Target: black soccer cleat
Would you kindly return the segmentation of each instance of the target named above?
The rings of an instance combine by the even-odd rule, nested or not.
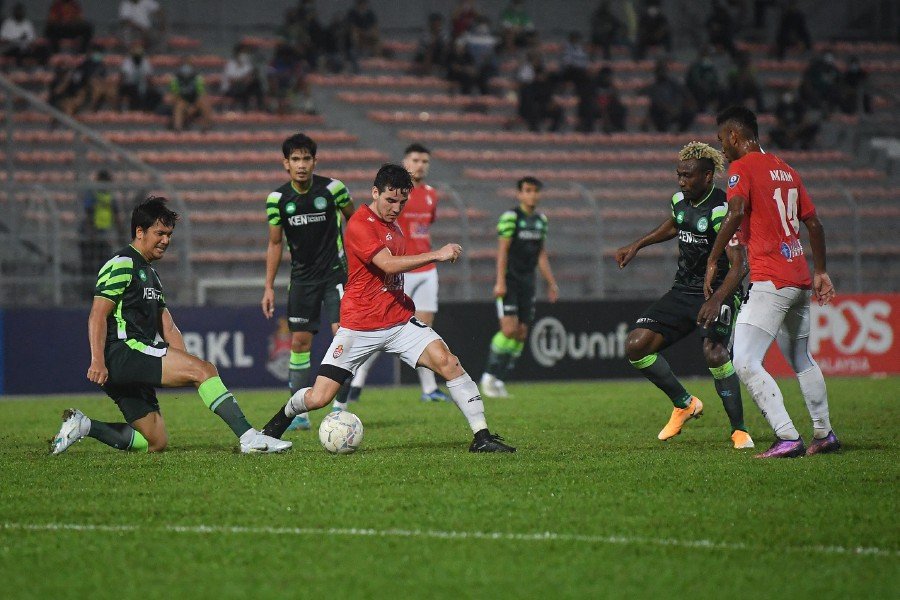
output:
[[[503,443],[503,438],[496,434],[492,434],[486,429],[477,432],[473,441],[469,448],[469,452],[499,452],[512,453],[516,452],[516,448]]]

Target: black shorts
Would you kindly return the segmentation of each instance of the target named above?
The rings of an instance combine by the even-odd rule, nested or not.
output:
[[[338,323],[340,315],[340,302],[346,282],[346,273],[341,269],[336,269],[333,274],[326,279],[312,282],[297,281],[292,278],[290,285],[287,311],[289,330],[293,332],[309,332],[316,333],[319,329],[323,305],[326,318],[332,323]]]
[[[507,292],[502,298],[497,298],[497,306],[498,318],[506,316],[516,316],[521,324],[530,325],[533,323],[535,316],[535,308],[536,290],[533,284],[530,285],[514,279],[506,278]]]
[[[154,387],[160,386],[162,378],[162,357],[150,355],[130,347],[123,342],[113,342],[106,345],[105,356],[109,377],[103,388],[107,395],[116,403],[128,423],[132,423],[152,412],[159,412],[160,408]]]
[[[644,328],[662,334],[665,341],[664,347],[668,347],[693,332],[697,326],[697,315],[705,300],[703,294],[690,294],[673,288],[651,306],[637,319],[632,329]],[[718,321],[710,328],[700,327],[702,337],[724,345],[730,349],[734,327],[738,311],[741,305],[741,297],[739,293],[735,293],[722,304]]]

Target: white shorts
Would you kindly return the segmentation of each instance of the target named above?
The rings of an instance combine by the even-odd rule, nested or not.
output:
[[[438,309],[438,280],[437,269],[430,269],[432,270],[415,273],[404,273],[404,291],[413,301],[417,311],[421,311],[433,313],[437,313]]]
[[[352,373],[374,353],[380,351],[398,354],[405,363],[414,368],[425,349],[431,342],[443,339],[433,329],[413,318],[409,322],[386,329],[371,331],[358,331],[340,327],[322,361],[323,365],[332,365]]]
[[[810,290],[793,287],[776,288],[771,281],[753,282],[748,300],[741,308],[737,318],[737,325],[746,324],[755,326],[765,331],[775,338],[781,329],[791,340],[810,336]]]

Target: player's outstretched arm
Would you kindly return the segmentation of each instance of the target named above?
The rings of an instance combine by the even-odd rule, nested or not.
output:
[[[421,254],[409,256],[395,256],[385,247],[372,258],[372,263],[385,273],[391,275],[404,273],[435,262],[455,261],[462,252],[461,245],[450,243],[437,250]]]
[[[750,270],[746,247],[738,241],[737,236],[733,236],[725,250],[729,260],[730,267],[721,285],[712,293],[698,311],[697,324],[708,328],[718,319],[723,302],[735,292]]]
[[[274,288],[274,282],[281,261],[283,241],[283,228],[279,225],[269,225],[269,232],[266,259],[266,270],[264,292],[261,302],[262,311],[266,318],[272,318],[274,314],[275,299]]]
[[[811,248],[813,255],[814,273],[813,290],[819,305],[825,305],[833,300],[836,293],[826,269],[826,246],[824,228],[817,216],[814,214],[803,221],[809,234]]]
[[[91,360],[86,376],[90,381],[102,386],[108,380],[108,370],[105,364],[105,357],[104,352],[107,333],[107,318],[116,305],[112,300],[95,295],[88,320],[88,331]]]
[[[161,325],[159,329],[164,340],[171,348],[175,348],[186,351],[184,340],[181,332],[175,323],[170,311],[166,308],[161,311],[160,317]]]
[[[625,267],[636,255],[641,248],[672,239],[677,235],[677,229],[673,220],[670,216],[656,228],[639,239],[628,245],[620,248],[616,252],[615,259],[620,269]]]
[[[743,196],[735,195],[728,200],[728,211],[723,221],[707,260],[707,266],[704,287],[705,298],[709,298],[713,292],[712,287],[717,271],[717,261],[724,251],[726,246],[732,239],[744,218],[744,208],[746,200]]]
[[[547,285],[548,300],[552,303],[555,303],[559,297],[559,289],[552,272],[548,255],[546,249],[542,249],[538,258],[538,269]]]
[[[495,285],[493,289],[493,294],[495,298],[506,296],[506,274],[508,263],[508,258],[510,246],[512,241],[510,237],[498,236],[498,247],[495,265]]]

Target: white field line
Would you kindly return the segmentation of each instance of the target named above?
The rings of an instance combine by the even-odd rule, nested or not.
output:
[[[671,547],[733,551],[773,550],[771,548],[732,542],[719,542],[701,539],[697,540],[627,536],[609,536],[557,533],[553,532],[531,533],[389,529],[260,527],[193,525],[166,525],[152,526],[52,523],[36,524],[4,522],[0,528],[5,531],[40,531],[112,532],[116,533],[137,531],[149,533],[157,532],[205,535],[212,534],[265,534],[281,536],[368,537],[440,539],[451,540],[488,540],[530,542],[562,542],[582,544]],[[801,546],[779,545],[776,550],[824,555],[857,555],[887,557],[900,557],[900,551],[875,547],[815,546]]]

